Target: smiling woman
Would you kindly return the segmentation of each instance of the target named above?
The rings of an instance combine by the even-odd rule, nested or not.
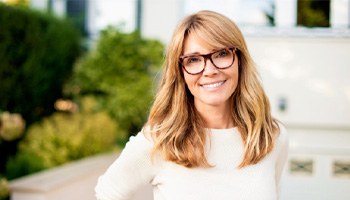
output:
[[[288,141],[285,128],[271,116],[269,101],[260,83],[255,65],[251,58],[242,34],[236,25],[228,18],[218,13],[210,11],[201,11],[185,18],[176,29],[166,52],[165,67],[159,89],[149,115],[148,121],[141,132],[135,137],[131,138],[120,156],[99,179],[96,188],[96,197],[101,200],[110,199],[131,199],[143,185],[152,185],[155,200],[189,199],[193,200],[222,199],[272,200],[278,198],[280,178],[287,155]]]

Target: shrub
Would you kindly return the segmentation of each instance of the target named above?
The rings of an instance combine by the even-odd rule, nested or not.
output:
[[[95,104],[92,98],[85,98],[83,103],[85,110],[74,114],[66,113],[56,113],[45,119],[40,123],[33,124],[29,129],[25,139],[19,144],[19,151],[15,157],[8,162],[6,172],[8,178],[11,179],[44,169],[50,168],[64,163],[111,149],[115,143],[115,139],[117,134],[117,127],[114,121],[105,112],[95,112],[93,108]]]
[[[154,85],[152,83],[154,74],[161,65],[163,58],[163,46],[159,41],[155,40],[141,38],[139,32],[124,33],[115,28],[110,27],[103,31],[95,49],[87,56],[77,68],[74,81],[75,88],[79,88],[80,94],[93,94],[98,96],[101,110],[105,110],[117,121],[124,133],[126,138],[131,134],[139,131],[146,120],[150,104],[153,98],[152,90]]]
[[[21,137],[24,131],[25,127],[25,123],[21,115],[17,113],[13,113],[5,112],[1,113],[0,111],[0,141],[2,140],[11,141],[17,139]]]
[[[0,176],[0,200],[7,200],[9,195],[9,190],[8,183],[6,179]]]
[[[78,32],[66,21],[57,19],[52,16],[50,16],[19,7],[9,6],[0,3],[0,97],[0,110],[5,110],[14,113],[20,113],[23,117],[28,125],[37,120],[54,112],[53,104],[57,99],[62,97],[62,89],[64,81],[71,75],[73,63],[79,54],[80,50],[80,41]]]
[[[80,52],[80,38],[78,32],[66,21],[21,7],[11,6],[0,3],[0,106],[0,110],[21,114],[25,121],[27,126],[40,119],[54,112],[54,102],[58,99],[62,97],[62,89],[64,81],[69,78],[72,73],[73,64]],[[17,144],[20,139],[8,141],[4,140],[0,142],[0,173],[2,173],[9,156],[13,155],[17,150]]]
[[[6,165],[7,170],[6,177],[10,180],[29,174],[34,173],[47,168],[42,161],[41,158],[36,155],[32,152],[23,152],[16,154],[16,156],[12,158],[9,159]]]

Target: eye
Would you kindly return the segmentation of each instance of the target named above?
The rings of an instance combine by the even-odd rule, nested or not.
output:
[[[187,57],[184,61],[185,64],[193,64],[201,62],[202,58],[199,56],[190,56],[192,57]]]
[[[224,49],[225,50],[221,50],[217,52],[214,54],[214,58],[222,58],[226,57],[230,55],[230,52],[228,50]]]

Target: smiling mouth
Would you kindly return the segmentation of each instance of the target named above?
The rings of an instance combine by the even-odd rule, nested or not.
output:
[[[220,86],[224,84],[225,82],[226,81],[222,81],[220,82],[209,84],[205,84],[201,85],[201,87],[208,88],[215,88]]]

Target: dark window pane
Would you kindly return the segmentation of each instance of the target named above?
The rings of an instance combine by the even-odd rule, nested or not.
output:
[[[73,23],[81,32],[84,36],[87,33],[85,24],[86,14],[86,0],[67,0],[66,8],[67,16]]]
[[[297,25],[301,26],[312,27],[329,27],[330,25],[330,0],[298,0],[297,3]]]

